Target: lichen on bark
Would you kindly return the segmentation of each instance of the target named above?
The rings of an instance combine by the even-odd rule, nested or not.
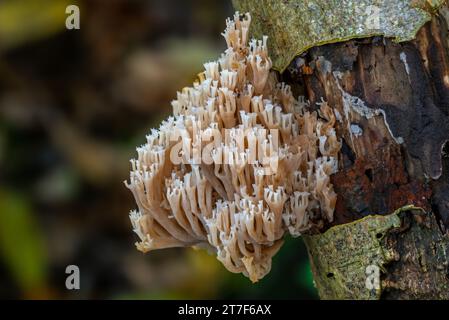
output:
[[[447,277],[449,245],[449,235],[440,232],[435,217],[413,206],[406,206],[387,216],[372,215],[351,223],[335,226],[323,234],[303,237],[309,252],[315,284],[322,299],[360,299],[373,300],[382,298],[397,299],[449,299],[449,286]]]
[[[263,0],[255,2],[254,0],[233,0],[234,7],[241,12],[250,12],[254,21],[252,26],[251,34],[259,39],[263,35],[268,35],[270,39],[269,44],[270,53],[273,59],[273,68],[280,71],[285,70],[294,57],[315,46],[358,38],[369,37],[377,35],[394,38],[396,42],[408,41],[413,39],[418,31],[431,17],[445,1],[441,0],[308,0],[281,1],[277,0]]]
[[[385,216],[369,216],[351,223],[335,226],[322,234],[309,236],[305,235],[303,237],[309,253],[315,284],[322,299],[348,299],[356,297],[362,299],[375,299],[380,297],[380,291],[374,287],[370,289],[366,287],[366,269],[370,266],[381,268],[393,259],[393,255],[382,245],[380,240],[389,229],[400,227],[401,223],[396,211],[395,213]]]

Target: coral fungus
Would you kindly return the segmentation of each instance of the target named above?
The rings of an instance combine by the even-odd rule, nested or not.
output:
[[[310,111],[308,104],[293,97],[290,87],[277,81],[276,74],[270,70],[272,65],[267,49],[267,39],[247,41],[251,18],[249,14],[241,15],[236,13],[233,20],[226,20],[227,27],[223,34],[228,47],[217,61],[207,63],[197,82],[177,93],[177,99],[172,102],[173,114],[147,136],[147,143],[137,149],[138,157],[133,159],[129,182],[124,182],[134,195],[139,210],[130,213],[132,225],[140,240],[136,245],[143,252],[161,248],[192,246],[211,248],[228,271],[245,274],[255,283],[270,271],[272,258],[279,249],[285,232],[296,236],[325,221],[332,221],[336,195],[330,182],[330,175],[337,171],[337,157],[340,147],[334,127],[335,117],[330,107],[323,102],[317,111]]]

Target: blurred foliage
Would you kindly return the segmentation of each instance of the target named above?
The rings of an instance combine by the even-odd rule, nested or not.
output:
[[[142,254],[132,244],[137,240],[131,229],[128,213],[135,205],[132,195],[122,184],[129,174],[129,159],[135,155],[135,147],[144,143],[146,134],[171,112],[170,102],[183,87],[191,84],[203,67],[203,63],[217,58],[226,45],[220,35],[225,25],[225,19],[233,13],[230,1],[188,0],[149,1],[145,0],[90,0],[68,1],[81,6],[81,31],[65,30],[65,0],[2,0],[0,4],[0,298],[41,298],[52,297],[65,299],[112,298],[134,299],[227,298],[315,298],[305,249],[300,239],[289,239],[274,259],[272,273],[255,285],[242,275],[228,273],[212,254],[199,250],[179,248]],[[70,264],[79,265],[81,272],[81,291],[68,291],[65,287],[65,267]]]
[[[65,27],[65,8],[70,4],[76,4],[78,1],[66,0],[2,0],[0,4],[0,49],[8,49],[32,41],[47,37],[52,34],[62,31]]]
[[[0,251],[8,266],[9,271],[27,297],[40,298],[45,298],[46,294],[47,260],[43,234],[39,227],[38,223],[33,215],[32,209],[26,199],[16,193],[2,189],[0,189]]]

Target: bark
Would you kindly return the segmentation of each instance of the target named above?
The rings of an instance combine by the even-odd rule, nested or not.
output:
[[[449,243],[449,169],[449,161],[443,147],[449,138],[449,81],[448,8],[445,4],[416,34],[413,40],[399,43],[387,37],[377,36],[314,46],[293,60],[282,74],[284,80],[306,95],[313,106],[324,98],[339,116],[337,131],[343,142],[339,171],[332,179],[338,197],[334,223],[324,227],[320,234],[303,236],[309,252],[315,282],[321,298],[328,299],[342,298],[351,299],[449,299],[449,272],[448,265]],[[270,11],[255,7],[255,11],[264,13],[264,20],[259,25],[261,31],[283,19],[277,13],[271,21],[267,18]],[[380,267],[379,287],[367,285],[367,281],[372,279],[370,266]]]

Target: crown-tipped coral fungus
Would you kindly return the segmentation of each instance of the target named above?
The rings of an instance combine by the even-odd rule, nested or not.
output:
[[[267,50],[267,38],[247,41],[251,18],[249,14],[242,15],[236,13],[233,20],[226,20],[227,27],[223,34],[228,47],[218,60],[204,64],[204,70],[192,87],[184,88],[172,103],[173,115],[147,136],[147,143],[137,149],[137,159],[131,160],[132,168],[127,186],[133,192],[138,209],[130,214],[132,225],[140,240],[136,245],[139,250],[145,252],[156,249],[190,246],[209,247],[216,253],[217,257],[229,271],[244,274],[255,283],[270,271],[272,258],[280,248],[285,233],[297,236],[314,225],[333,220],[336,197],[329,176],[337,170],[337,157],[340,147],[334,128],[335,117],[330,107],[325,103],[320,104],[319,113],[308,111],[308,103],[294,98],[288,85],[278,82],[275,73],[270,71],[272,63]]]

